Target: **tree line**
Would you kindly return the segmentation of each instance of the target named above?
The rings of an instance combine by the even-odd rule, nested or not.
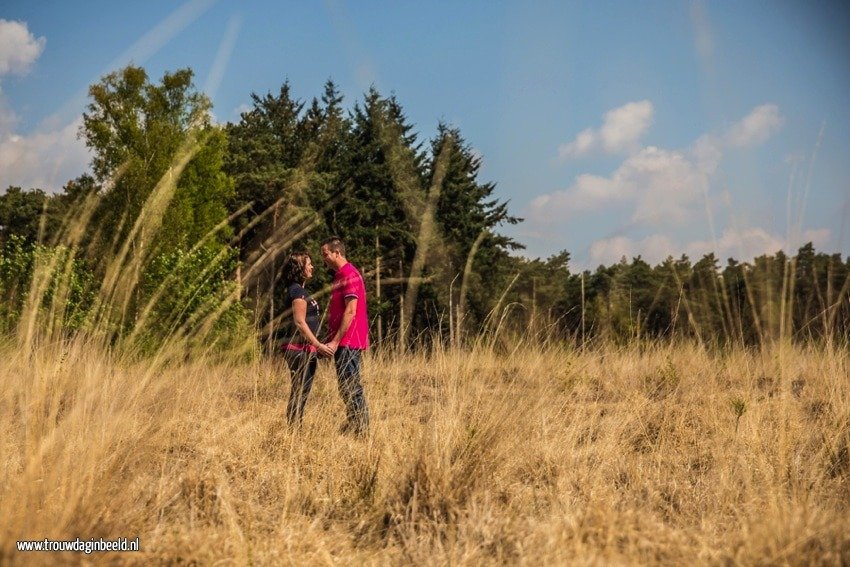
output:
[[[153,83],[143,68],[129,66],[92,85],[80,133],[92,153],[91,172],[69,181],[59,194],[10,186],[0,198],[0,327],[7,333],[28,329],[47,327],[61,333],[98,332],[112,342],[129,339],[152,347],[177,335],[226,344],[257,338],[271,348],[280,319],[288,315],[283,303],[279,269],[283,256],[296,249],[317,252],[321,240],[333,234],[342,237],[366,280],[374,342],[397,345],[471,341],[504,330],[503,336],[525,334],[543,340],[589,341],[687,337],[707,342],[751,344],[783,336],[799,339],[850,337],[850,258],[819,253],[808,243],[791,258],[780,252],[743,263],[730,259],[723,268],[712,253],[693,263],[685,256],[652,267],[639,257],[589,271],[572,272],[566,250],[545,260],[522,257],[522,244],[500,233],[500,227],[521,222],[494,193],[496,184],[479,179],[481,162],[458,128],[440,122],[432,139],[421,139],[397,99],[371,88],[348,108],[338,87],[329,80],[320,95],[307,102],[294,98],[286,81],[276,93],[252,94],[252,105],[235,123],[214,124],[208,97],[195,89],[190,68],[172,72]],[[332,276],[320,268],[312,285],[321,295]]]

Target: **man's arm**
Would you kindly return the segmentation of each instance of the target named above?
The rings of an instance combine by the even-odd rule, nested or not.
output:
[[[346,304],[341,323],[339,328],[336,334],[333,338],[327,345],[334,353],[337,349],[340,342],[345,335],[354,319],[356,313],[358,300],[356,296],[349,296],[345,298]]]

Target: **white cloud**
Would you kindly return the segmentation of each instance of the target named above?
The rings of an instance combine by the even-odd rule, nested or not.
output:
[[[785,239],[778,235],[757,227],[740,229],[732,228],[725,229],[720,237],[716,242],[710,241],[693,241],[682,247],[693,261],[712,251],[722,264],[728,257],[733,257],[740,261],[748,261],[762,254],[773,254],[785,247]]]
[[[76,138],[81,122],[81,118],[67,124],[57,123],[54,119],[47,118],[36,131],[26,134],[19,133],[17,129],[19,118],[0,92],[0,191],[5,191],[10,185],[19,186],[25,189],[38,188],[51,192],[57,192],[69,180],[79,175],[88,169],[89,155],[84,143]]]
[[[618,183],[615,178],[606,178],[588,174],[584,174],[577,177],[573,186],[569,189],[542,195],[534,199],[530,204],[530,208],[532,220],[545,222],[565,219],[582,212],[592,211],[613,202],[620,201],[630,197],[631,187]]]
[[[42,122],[34,132],[21,134],[16,131],[17,117],[7,106],[0,92],[0,191],[12,184],[27,188],[35,187],[57,192],[69,180],[88,170],[89,154],[83,142],[76,137],[81,122],[80,113],[85,104],[86,92],[83,88],[77,95],[70,97],[60,109]],[[136,41],[89,82],[95,82],[101,75],[132,62],[141,64],[152,56],[211,7],[216,0],[186,0],[163,20]],[[32,36],[23,23],[0,20],[0,75],[12,72],[21,74],[27,71],[43,50],[46,40]],[[239,17],[230,20],[209,78],[209,87],[214,88],[221,79],[239,29]]]
[[[605,121],[600,131],[600,136],[603,148],[609,152],[616,152],[632,148],[647,129],[651,123],[653,114],[653,105],[649,100],[637,102],[632,102],[606,113]]]
[[[44,37],[35,38],[29,31],[26,23],[22,22],[0,19],[0,76],[12,73],[19,74],[24,74],[30,70],[31,66],[43,51],[46,41]]]
[[[627,161],[621,168],[624,177],[635,186],[635,192],[638,197],[632,220],[641,223],[681,224],[689,218],[688,206],[698,199],[707,188],[708,180],[695,164],[688,160],[683,153],[648,147]]]
[[[715,172],[722,158],[722,141],[710,134],[706,134],[697,139],[691,146],[690,151],[699,170],[706,174],[710,175]]]
[[[783,236],[758,227],[741,228],[726,228],[719,239],[715,242],[707,241],[695,241],[688,244],[683,248],[690,257],[695,260],[710,252],[714,252],[722,264],[727,258],[732,257],[740,261],[749,261],[758,256],[765,254],[774,254],[780,250],[784,250],[786,254],[793,255],[805,243],[812,242],[816,249],[828,245],[831,237],[831,231],[826,228],[809,229],[804,231],[796,237],[792,237],[790,242]]]
[[[604,116],[603,125],[597,130],[589,128],[581,131],[572,142],[561,145],[558,149],[558,157],[561,162],[599,150],[609,153],[618,153],[626,151],[635,151],[638,147],[639,140],[651,124],[654,110],[652,104],[648,99],[637,102],[631,102],[607,112]]]
[[[632,240],[626,237],[614,237],[612,238],[599,240],[593,243],[590,248],[590,260],[594,265],[615,263],[624,257],[628,259],[632,256],[635,244]]]
[[[25,189],[40,188],[49,191],[58,191],[69,180],[86,171],[89,157],[84,144],[76,136],[81,122],[80,118],[69,124],[54,124],[47,119],[37,131],[24,135],[17,132],[19,118],[3,96],[0,92],[0,190],[4,190],[11,184]],[[44,37],[37,38],[29,32],[26,23],[0,19],[0,75],[27,73],[43,51],[46,41]]]
[[[624,257],[629,260],[639,255],[647,262],[651,264],[657,264],[668,256],[675,253],[675,247],[673,243],[667,236],[660,234],[653,234],[639,241],[635,241],[622,236],[598,240],[591,245],[589,256],[591,263],[595,266],[601,264],[607,265],[618,262]]]
[[[576,139],[570,143],[559,146],[558,152],[560,161],[565,161],[570,158],[584,155],[591,152],[596,146],[598,142],[598,134],[592,129],[585,129],[577,135]]]
[[[719,133],[705,133],[684,149],[674,150],[648,146],[632,153],[608,176],[579,174],[568,188],[539,196],[531,201],[526,216],[534,229],[573,218],[578,215],[596,212],[599,217],[631,211],[627,231],[651,229],[652,235],[635,238],[625,233],[594,241],[588,249],[588,262],[593,265],[616,263],[624,256],[629,260],[639,255],[652,264],[686,253],[694,261],[713,251],[722,265],[729,256],[746,262],[764,254],[775,254],[779,249],[793,255],[799,247],[811,240],[818,250],[829,246],[832,236],[827,228],[815,228],[799,231],[790,237],[757,226],[736,228],[726,225],[718,239],[698,240],[682,238],[683,233],[693,233],[693,223],[707,218],[709,228],[714,222],[714,207],[730,206],[731,196],[727,189],[712,192],[712,181],[717,174],[725,154],[752,147],[765,141],[781,130],[785,120],[776,104],[764,104],[754,108],[740,120]],[[583,155],[591,151],[625,147],[625,140],[637,141],[642,131],[640,127],[620,129],[621,138],[603,133],[604,126],[598,130],[589,129],[580,133],[573,142],[560,148],[561,159]],[[606,115],[606,125],[625,123],[612,111]]]
[[[647,100],[639,102],[632,102],[606,113],[603,125],[597,130],[590,128],[581,131],[572,142],[558,146],[558,161],[562,162],[597,151],[616,153],[626,151],[633,153],[637,150],[638,142],[651,123],[654,111],[652,103]],[[698,138],[690,148],[700,170],[709,174],[715,171],[720,161],[725,147],[736,148],[750,147],[762,143],[781,129],[784,123],[784,118],[775,104],[763,104],[755,108],[746,116],[728,128],[722,136],[706,134]]]
[[[753,146],[762,143],[775,133],[780,130],[784,122],[784,117],[780,114],[778,106],[774,104],[765,104],[755,108],[751,113],[730,127],[726,135],[726,143],[733,148],[741,148]]]
[[[712,197],[709,193],[712,178],[716,173],[725,152],[730,148],[740,148],[761,142],[781,128],[783,120],[776,105],[765,104],[755,108],[721,135],[705,134],[697,138],[686,150],[670,150],[649,146],[632,154],[608,177],[589,174],[578,174],[570,187],[535,197],[529,205],[527,216],[531,223],[542,224],[565,220],[578,214],[603,210],[613,206],[633,206],[630,222],[639,226],[670,226],[681,225],[703,211],[707,201],[720,204],[729,201],[728,191]],[[599,131],[585,130],[569,145],[561,147],[561,157],[583,154],[595,148],[623,147],[627,140],[635,141],[651,117],[652,107],[648,100],[641,103],[631,103],[606,114],[605,124]],[[636,120],[635,116],[643,116],[645,120]]]
[[[680,152],[666,150],[650,146],[630,157],[609,177],[604,177],[586,174],[577,176],[573,185],[567,189],[540,196],[532,201],[529,208],[529,218],[535,222],[549,222],[567,219],[579,213],[598,210],[612,205],[635,204],[632,220],[638,223],[664,223],[679,224],[688,219],[688,205],[698,199],[707,186],[708,178],[697,165]]]
[[[19,135],[9,131],[0,131],[0,190],[4,190],[10,185],[20,186],[25,189],[39,188],[52,192],[59,191],[68,180],[76,177],[88,169],[89,155],[84,143],[76,138],[82,118],[74,122],[56,129],[37,132],[27,135]]]

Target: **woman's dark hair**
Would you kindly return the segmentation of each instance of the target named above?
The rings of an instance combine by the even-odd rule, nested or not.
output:
[[[303,284],[306,279],[306,266],[307,260],[312,258],[308,252],[296,252],[290,254],[285,261],[282,268],[282,276],[286,286],[294,283]]]

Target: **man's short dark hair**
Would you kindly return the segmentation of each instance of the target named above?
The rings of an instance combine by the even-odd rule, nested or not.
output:
[[[323,241],[322,246],[327,246],[329,249],[331,251],[340,253],[343,257],[346,255],[345,245],[342,240],[342,239],[336,236],[331,236]]]

